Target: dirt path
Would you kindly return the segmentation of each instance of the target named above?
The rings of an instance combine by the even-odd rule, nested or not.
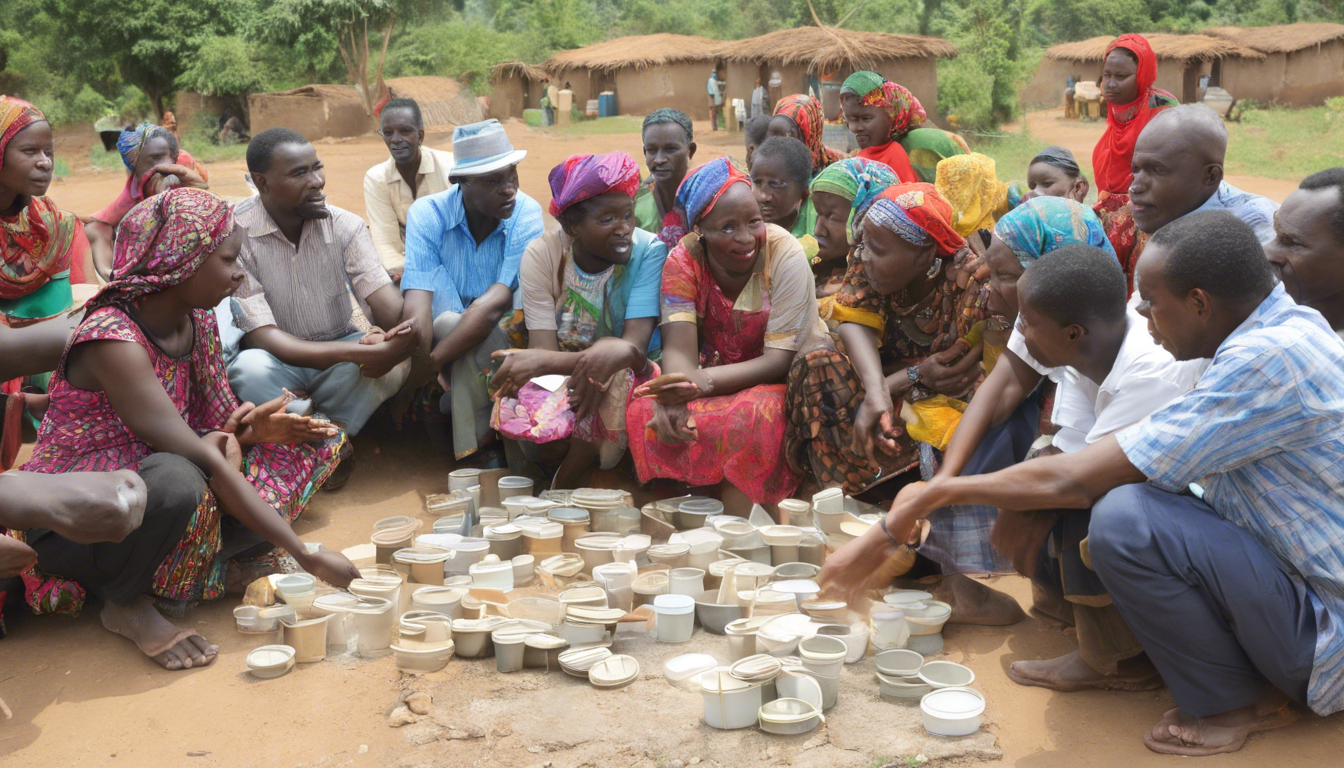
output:
[[[713,766],[835,766],[873,768],[882,758],[941,757],[935,764],[1054,766],[1172,766],[1175,762],[1146,751],[1140,737],[1172,703],[1168,692],[1063,694],[1013,685],[1003,672],[1010,661],[1053,657],[1070,649],[1071,639],[1057,624],[1033,619],[1008,629],[948,628],[946,658],[970,665],[988,702],[984,737],[948,745],[924,736],[917,711],[883,702],[877,697],[871,659],[845,670],[840,701],[824,731],[801,737],[771,737],[754,730],[720,734],[699,722],[699,698],[670,688],[659,678],[662,660],[692,647],[726,657],[726,640],[700,633],[692,646],[660,647],[638,638],[623,642],[644,663],[642,679],[623,691],[599,692],[562,675],[528,672],[500,677],[490,661],[453,661],[445,671],[417,680],[400,674],[391,660],[329,659],[272,681],[255,681],[244,672],[244,654],[264,641],[233,631],[233,599],[195,609],[186,621],[222,647],[212,668],[167,673],[139,655],[129,643],[102,630],[93,611],[79,617],[24,618],[10,624],[10,637],[0,642],[0,695],[14,711],[14,719],[0,722],[0,766],[21,766],[581,766],[664,768],[679,760]],[[338,549],[365,541],[374,520],[394,514],[422,514],[422,494],[442,491],[452,463],[417,431],[398,436],[375,422],[357,441],[362,463],[348,487],[335,494],[319,494],[295,527],[303,539]],[[1307,717],[1284,731],[1254,738],[1243,752],[1201,762],[1213,768],[1335,764],[1344,750],[1344,719]],[[635,134],[560,140],[511,124],[514,142],[531,153],[522,166],[523,188],[546,205],[545,172],[570,153],[639,149]],[[361,173],[384,155],[377,139],[322,144],[332,203],[362,213]],[[117,192],[123,176],[79,171],[52,191],[58,201],[80,212],[96,210]],[[398,731],[385,721],[403,689],[429,690],[436,698],[432,717]],[[217,192],[244,195],[241,162],[211,166]],[[701,161],[726,153],[741,158],[740,134],[701,137]],[[1031,597],[1027,581],[1008,577],[998,583],[1025,605]]]

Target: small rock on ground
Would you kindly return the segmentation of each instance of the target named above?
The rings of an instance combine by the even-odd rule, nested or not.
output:
[[[414,692],[405,697],[403,703],[413,713],[419,715],[424,715],[429,713],[432,698],[428,693],[422,692]]]
[[[398,727],[417,722],[416,716],[407,707],[403,706],[393,710],[389,716],[389,726],[394,727]]]

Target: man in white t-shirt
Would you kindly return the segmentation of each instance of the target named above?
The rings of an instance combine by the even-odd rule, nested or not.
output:
[[[1127,285],[1123,272],[1113,255],[1087,245],[1069,245],[1030,265],[1017,284],[1018,319],[1005,352],[968,407],[945,454],[939,476],[958,477],[980,449],[991,449],[999,440],[998,430],[1031,396],[1045,376],[1059,382],[1052,419],[1061,429],[1044,453],[1075,452],[1145,418],[1193,388],[1209,361],[1178,362],[1152,339],[1145,320],[1125,300]],[[1008,673],[1017,683],[1067,691],[1085,688],[1140,689],[1159,687],[1161,681],[1088,565],[1085,542],[1088,512],[1000,512],[992,538],[995,547],[1032,579],[1037,610],[1076,626],[1080,649],[1055,660],[1014,662]]]

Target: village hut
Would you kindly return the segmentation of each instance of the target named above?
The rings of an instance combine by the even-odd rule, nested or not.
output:
[[[936,60],[957,57],[957,47],[946,40],[933,37],[854,31],[832,27],[807,26],[780,30],[757,37],[721,44],[720,57],[726,64],[728,99],[741,99],[749,106],[757,78],[769,89],[771,103],[786,95],[812,92],[821,97],[829,120],[839,116],[838,87],[853,71],[872,70],[906,87],[916,96],[932,118],[937,116]]]
[[[1219,85],[1237,99],[1249,99],[1295,107],[1302,107],[1320,104],[1327,98],[1344,95],[1344,24],[1324,23],[1298,23],[1289,25],[1244,28],[1234,27],[1218,27],[1204,30],[1204,34],[1236,43],[1264,54],[1264,59],[1231,58],[1214,67],[1211,80],[1213,85]]]
[[[1228,61],[1243,59],[1262,62],[1265,57],[1263,53],[1230,40],[1203,35],[1185,35],[1154,33],[1145,35],[1158,59],[1158,73],[1155,86],[1171,93],[1183,103],[1196,102],[1199,97],[1200,76],[1211,75],[1215,64],[1225,67]],[[1086,40],[1060,44],[1046,50],[1033,80],[1021,95],[1027,107],[1054,107],[1062,104],[1067,79],[1071,76],[1078,81],[1095,80],[1099,77],[1106,49],[1114,36],[1101,36]]]
[[[574,103],[581,111],[589,100],[595,100],[604,91],[614,91],[618,111],[623,114],[641,115],[660,107],[671,107],[684,111],[696,119],[709,119],[706,83],[717,62],[716,54],[721,42],[704,37],[669,34],[655,34],[619,38],[555,54],[540,67],[552,75],[552,82],[562,89],[568,82],[573,92]]]
[[[539,109],[549,75],[539,67],[519,61],[507,61],[497,65],[490,71],[491,93],[489,99],[489,116],[503,121],[509,118],[521,118],[525,109]]]
[[[479,98],[457,80],[443,77],[427,76],[392,78],[385,82],[393,98],[410,98],[415,100],[420,108],[425,130],[451,130],[456,126],[474,123],[486,119],[485,110]]]
[[[270,128],[283,127],[296,131],[310,141],[326,138],[344,138],[367,134],[377,126],[366,112],[364,100],[357,89],[350,85],[315,84],[281,92],[250,95],[248,100],[251,133],[256,135]]]

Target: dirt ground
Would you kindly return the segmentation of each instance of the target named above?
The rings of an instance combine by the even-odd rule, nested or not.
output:
[[[1053,657],[1071,649],[1072,639],[1057,623],[1033,618],[1011,628],[947,628],[945,658],[970,665],[988,702],[983,734],[956,742],[930,738],[922,731],[918,710],[883,702],[877,695],[871,659],[845,668],[839,702],[824,727],[806,736],[776,737],[753,730],[718,733],[701,722],[699,697],[672,689],[661,678],[662,661],[693,649],[726,658],[726,640],[699,632],[688,646],[658,646],[644,637],[622,636],[617,647],[641,660],[642,678],[621,691],[599,691],[555,671],[497,675],[492,661],[453,661],[444,671],[418,678],[398,673],[391,657],[367,662],[344,657],[304,666],[277,680],[255,681],[244,671],[244,655],[263,640],[234,632],[230,599],[196,609],[186,620],[222,648],[217,662],[204,670],[165,672],[99,625],[94,611],[75,619],[26,617],[10,624],[10,637],[0,642],[0,695],[14,711],[13,719],[0,722],[0,765],[47,766],[636,766],[666,768],[679,761],[715,766],[836,766],[867,768],[922,755],[936,763],[963,766],[1010,763],[1027,766],[1158,766],[1175,762],[1146,751],[1139,738],[1173,702],[1167,692],[1059,694],[1012,684],[1003,671],[1014,660]],[[302,539],[338,549],[365,541],[375,519],[395,514],[423,515],[422,494],[444,490],[452,459],[432,448],[418,426],[397,434],[378,417],[357,441],[361,463],[349,486],[336,493],[320,493],[295,527]],[[1209,766],[1332,765],[1344,751],[1344,720],[1309,716],[1286,730],[1255,738],[1238,754],[1205,759]],[[546,205],[545,173],[567,155],[582,151],[639,150],[636,134],[557,140],[517,124],[508,127],[516,145],[531,152],[521,167],[523,188]],[[376,138],[321,144],[331,203],[362,214],[361,177],[366,168],[386,156]],[[62,147],[75,173],[50,193],[66,207],[82,213],[95,211],[115,195],[124,177],[88,169],[87,141],[62,136]],[[431,715],[398,730],[387,726],[387,715],[404,691],[425,690],[435,697]],[[211,166],[213,189],[225,195],[245,195],[241,162]],[[714,136],[704,132],[699,160],[726,153],[741,158],[740,134]],[[1045,125],[1031,128],[1042,139],[1089,149],[1085,132]],[[1281,199],[1292,185],[1234,179],[1239,186]],[[1011,576],[995,582],[1025,605],[1031,601],[1028,582]],[[430,137],[435,146],[447,146],[446,137]]]

